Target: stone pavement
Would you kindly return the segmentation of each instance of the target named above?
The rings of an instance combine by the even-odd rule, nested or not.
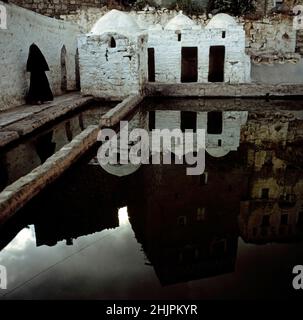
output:
[[[0,112],[0,147],[1,149],[22,137],[28,134],[54,120],[70,112],[80,108],[88,104],[93,101],[93,97],[83,97],[77,92],[73,92],[55,98],[54,101],[40,105],[24,105]]]

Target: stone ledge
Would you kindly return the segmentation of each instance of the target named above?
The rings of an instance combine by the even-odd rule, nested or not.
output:
[[[96,143],[99,130],[99,126],[90,126],[80,134],[74,138],[71,142],[56,153],[40,166],[38,167],[28,174],[7,187],[0,193],[0,224],[5,222],[10,217],[43,189],[47,185],[54,181],[78,159],[94,144]]]
[[[303,96],[303,84],[281,84],[277,85],[259,84],[254,83],[250,84],[230,84],[216,83],[212,84],[206,83],[173,84],[153,83],[148,83],[145,87],[145,92],[146,96],[155,96],[178,97],[202,97],[209,98],[207,97],[246,98],[275,97],[286,97]]]
[[[110,110],[101,118],[100,125],[103,126],[111,127],[115,125],[120,121],[129,113],[137,107],[140,102],[144,99],[144,96],[140,95],[135,95],[137,96],[130,96],[117,105],[116,107]]]
[[[93,101],[93,97],[83,97],[78,94],[67,95],[67,99],[64,99],[63,95],[59,101],[42,107],[38,109],[30,106],[27,107],[31,110],[27,113],[23,111],[23,118],[18,112],[18,110],[26,110],[27,106],[23,106],[16,108],[10,112],[7,111],[3,113],[2,120],[3,125],[0,128],[0,148],[4,147],[22,137],[31,133],[35,130],[58,118],[59,118],[70,112],[82,107]],[[11,132],[10,139],[8,139],[7,132]],[[6,131],[6,135],[1,133]],[[4,120],[6,116],[7,121]],[[4,125],[6,121],[7,125]]]

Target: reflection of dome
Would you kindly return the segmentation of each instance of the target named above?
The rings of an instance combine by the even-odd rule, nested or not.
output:
[[[227,29],[232,26],[237,26],[237,23],[233,17],[227,14],[221,13],[216,15],[209,21],[209,22],[206,27],[206,28],[210,29],[211,28],[223,29]]]
[[[99,19],[90,32],[96,35],[100,35],[107,32],[115,32],[123,34],[130,34],[135,33],[141,31],[138,25],[134,19],[125,13],[114,9],[107,13]]]
[[[196,27],[196,25],[193,20],[183,14],[181,10],[180,13],[172,19],[167,23],[164,29],[167,30],[176,30],[191,29],[194,27]]]
[[[218,158],[226,156],[230,151],[229,149],[226,149],[222,147],[217,147],[211,148],[213,147],[207,147],[206,150],[207,152],[210,156]]]

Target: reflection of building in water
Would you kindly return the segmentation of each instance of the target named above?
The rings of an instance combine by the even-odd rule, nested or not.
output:
[[[246,124],[248,113],[247,111],[228,111],[224,112],[218,111],[200,112],[165,110],[160,110],[153,112],[149,111],[149,119],[150,129],[180,129],[184,131],[191,128],[195,133],[197,129],[205,129],[206,135],[205,140],[206,146],[206,150],[212,157],[222,157],[226,155],[231,151],[237,151],[240,144],[241,128]]]
[[[225,162],[218,160],[207,167],[207,172],[201,176],[186,176],[185,167],[180,165],[171,166],[167,165],[161,165],[144,167],[138,174],[142,177],[130,183],[130,189],[133,182],[137,191],[131,194],[128,206],[130,221],[136,235],[162,284],[170,284],[213,276],[233,271],[237,252],[237,217],[241,197],[245,194],[245,188],[247,184],[243,170],[233,167],[234,159],[229,159]]]
[[[303,131],[303,116],[301,111],[285,111],[285,112],[269,114],[251,114],[242,136],[243,141],[249,144],[247,155],[247,163],[251,170],[249,193],[248,194],[246,200],[241,203],[241,213],[239,219],[241,234],[244,240],[251,242],[257,242],[278,241],[294,239],[303,235],[303,178],[302,161],[303,151],[302,147]]]
[[[301,162],[302,152],[297,160],[293,158],[292,162],[282,159],[287,151],[279,150],[259,150],[254,151],[250,150],[250,159],[254,164],[254,171],[251,176],[250,181],[250,188],[247,200],[241,203],[241,213],[239,218],[241,234],[244,240],[251,242],[263,242],[284,240],[303,236],[303,170],[299,163]]]

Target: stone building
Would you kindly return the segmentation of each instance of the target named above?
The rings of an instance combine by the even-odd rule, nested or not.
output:
[[[82,93],[108,98],[120,99],[129,95],[139,93],[143,88],[143,86],[146,81],[146,65],[147,35],[139,29],[138,25],[131,17],[124,13],[117,10],[112,10],[101,18],[95,25],[90,34],[81,36],[78,43],[79,47],[81,82],[81,87]]]
[[[163,31],[159,26],[148,31],[149,35],[148,45],[149,47],[149,81],[153,81],[165,83],[196,82],[204,83],[209,82],[218,82],[241,83],[250,82],[250,59],[245,53],[245,33],[242,26],[238,24],[232,17],[226,14],[218,14],[211,19],[205,28],[199,26],[191,19],[181,12],[167,23]]]
[[[130,94],[139,93],[143,88],[146,81],[164,83],[205,83],[212,82],[245,83],[250,81],[250,59],[245,53],[245,33],[242,26],[238,25],[232,17],[225,14],[219,14],[212,18],[205,28],[201,28],[181,12],[168,23],[163,30],[160,25],[146,31],[141,30],[133,18],[126,14],[117,10],[113,10],[100,18],[89,34],[81,36],[79,42],[79,47],[82,93],[91,95],[114,98],[122,98]]]

